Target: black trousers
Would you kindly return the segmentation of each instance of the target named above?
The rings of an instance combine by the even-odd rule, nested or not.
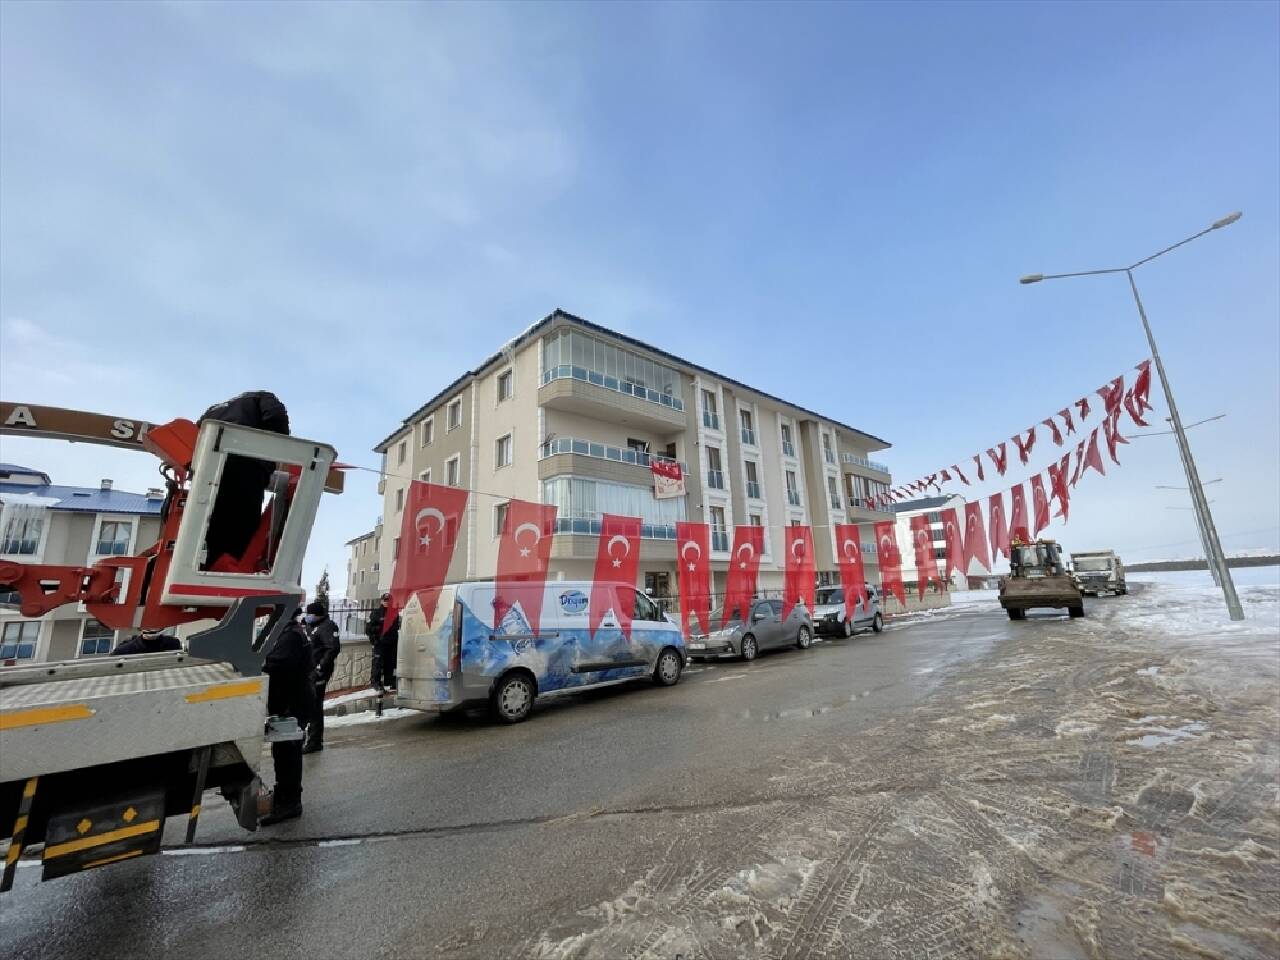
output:
[[[324,732],[324,696],[328,681],[329,680],[315,680],[313,687],[313,695],[312,714],[308,723],[307,738],[308,742],[322,743]]]
[[[391,688],[395,687],[395,673],[397,658],[397,641],[393,640],[389,642],[384,640],[374,646],[373,650],[371,684],[376,687]]]
[[[273,793],[273,804],[278,807],[297,805],[301,803],[303,765],[302,740],[272,742],[271,749],[275,774],[275,785]]]

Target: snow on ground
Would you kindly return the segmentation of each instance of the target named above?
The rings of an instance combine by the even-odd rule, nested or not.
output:
[[[375,697],[377,692],[371,687],[363,689],[352,691],[331,697],[326,697],[324,701],[324,706],[328,708],[355,701]]]
[[[324,724],[326,730],[334,728],[367,724],[398,719],[418,714],[420,712],[406,708],[388,708],[383,710],[382,715],[378,715],[372,710],[358,713],[332,717],[326,716]]]

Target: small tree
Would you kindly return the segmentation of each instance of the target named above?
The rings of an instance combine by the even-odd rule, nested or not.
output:
[[[315,600],[323,605],[327,611],[330,606],[330,582],[327,567],[325,567],[316,588]]]

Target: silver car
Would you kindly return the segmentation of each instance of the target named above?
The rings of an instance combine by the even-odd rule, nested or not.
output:
[[[880,597],[875,587],[866,584],[868,602],[864,605],[860,599],[855,604],[853,616],[847,618],[844,590],[840,587],[818,587],[813,615],[813,625],[817,634],[824,636],[850,637],[858,630],[870,629],[880,633],[883,628],[883,617],[881,611]]]
[[[693,658],[737,656],[746,661],[753,660],[762,650],[793,646],[806,650],[811,646],[813,638],[813,622],[803,603],[797,603],[784,620],[782,616],[783,601],[779,600],[758,599],[752,601],[746,618],[742,618],[740,609],[734,608],[725,619],[723,606],[711,612],[712,624],[723,624],[722,628],[705,636],[694,636],[686,645],[687,654]]]

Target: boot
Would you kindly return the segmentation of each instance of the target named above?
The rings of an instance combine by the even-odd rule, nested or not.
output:
[[[258,822],[263,826],[271,826],[284,821],[299,818],[302,813],[302,806],[300,801],[292,804],[273,804],[272,812]]]
[[[304,754],[314,753],[323,750],[323,741],[308,739],[304,744],[301,751]]]

